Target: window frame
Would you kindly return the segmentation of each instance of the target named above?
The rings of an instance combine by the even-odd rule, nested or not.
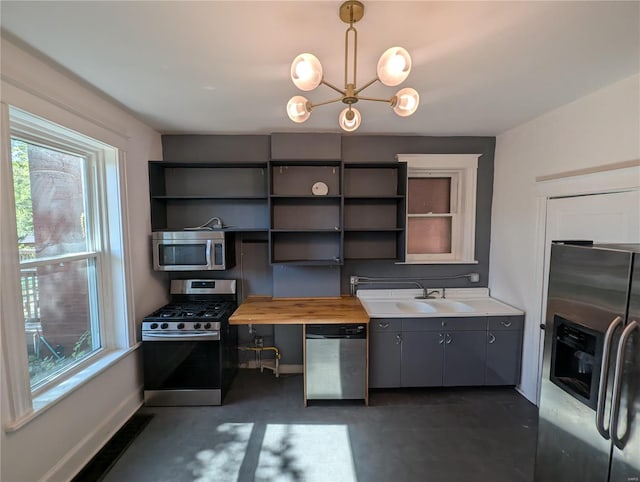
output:
[[[409,180],[417,178],[428,178],[447,177],[451,179],[450,192],[450,213],[418,214],[410,214],[407,207],[406,214],[405,259],[402,264],[476,264],[475,253],[475,227],[477,183],[477,170],[480,154],[397,154],[397,161],[407,163],[407,183],[406,190],[408,207],[409,201]],[[445,253],[408,253],[409,233],[409,218],[429,217],[436,218],[451,217],[451,252]]]
[[[8,376],[9,419],[5,425],[5,430],[15,430],[32,418],[38,411],[49,406],[100,372],[104,367],[130,351],[136,344],[133,309],[128,279],[129,267],[125,254],[126,242],[126,196],[123,164],[125,155],[116,148],[81,133],[12,106],[2,104],[2,138],[6,147],[2,152],[4,174],[0,177],[3,201],[2,215],[14,239],[9,243],[10,233],[3,237],[2,242],[10,245],[2,264],[8,268],[7,273],[0,273],[10,288],[3,290],[3,318],[15,320],[15,323],[3,323],[2,330],[4,361]],[[12,169],[11,142],[13,138],[85,158],[85,197],[87,217],[87,238],[92,240],[85,252],[68,254],[19,263],[18,246],[15,239],[15,211]],[[44,383],[31,387],[27,359],[27,345],[17,341],[25,339],[20,273],[22,268],[47,264],[53,261],[85,260],[89,262],[88,270],[95,270],[95,290],[89,292],[90,303],[94,303],[99,321],[98,330],[101,347]]]

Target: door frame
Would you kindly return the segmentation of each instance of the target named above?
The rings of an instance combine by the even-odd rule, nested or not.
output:
[[[577,171],[572,171],[536,178],[536,215],[535,264],[535,273],[536,299],[534,304],[535,308],[531,318],[536,323],[529,323],[529,332],[533,331],[532,339],[534,344],[532,358],[535,362],[536,384],[536,405],[539,405],[540,398],[542,361],[544,338],[539,326],[544,320],[548,274],[548,259],[546,259],[547,215],[548,204],[549,200],[554,198],[604,194],[640,190],[640,159]]]

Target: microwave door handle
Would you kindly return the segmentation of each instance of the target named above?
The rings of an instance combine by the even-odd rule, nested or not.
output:
[[[601,436],[606,440],[610,440],[610,433],[611,423],[608,430],[604,425],[606,398],[606,391],[608,383],[608,377],[611,348],[613,338],[613,334],[616,329],[622,322],[622,318],[618,315],[610,324],[605,334],[603,346],[603,351],[600,374],[600,380],[597,398],[596,423],[596,427]]]
[[[206,243],[206,265],[208,268],[212,266],[212,262],[211,258],[212,254],[212,240],[207,240]]]
[[[612,402],[612,411],[610,427],[611,439],[618,448],[622,450],[625,444],[624,437],[618,438],[618,424],[620,412],[620,406],[622,387],[622,377],[624,369],[625,355],[625,351],[628,340],[634,330],[640,329],[640,326],[637,321],[631,321],[624,330],[622,334],[618,345],[614,378],[614,384]]]

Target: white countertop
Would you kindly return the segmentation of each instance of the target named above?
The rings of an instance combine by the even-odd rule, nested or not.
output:
[[[523,311],[494,298],[490,297],[488,288],[450,288],[444,290],[444,298],[442,289],[427,289],[427,292],[438,291],[431,294],[434,298],[422,299],[423,291],[419,289],[388,289],[378,290],[374,289],[358,290],[357,295],[361,303],[371,318],[409,318],[434,317],[504,316],[523,315]]]

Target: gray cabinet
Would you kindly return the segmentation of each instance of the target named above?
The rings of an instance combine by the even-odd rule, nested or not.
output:
[[[407,332],[402,332],[401,375],[401,386],[409,387],[441,386],[443,383],[443,369],[444,365],[443,348],[444,335],[440,332],[430,331]]]
[[[401,386],[401,349],[402,343],[401,324],[401,320],[395,319],[375,319],[370,321],[370,331],[369,386],[373,388],[392,388]],[[370,355],[375,352],[375,356]]]
[[[152,230],[168,229],[179,230],[204,224],[214,216],[219,217],[230,231],[267,231],[267,162],[239,162],[193,163],[162,161],[149,161],[149,170],[151,221]]]
[[[342,265],[342,221],[341,160],[271,160],[269,164],[270,188],[269,193],[270,231],[269,229],[270,259],[272,264],[318,265]],[[320,194],[313,188],[319,184],[325,189]]]
[[[496,317],[420,318],[400,319],[371,319],[370,344],[370,388],[447,386],[514,385],[519,381],[523,316],[502,316]]]
[[[444,354],[443,385],[448,386],[466,386],[483,385],[485,378],[486,330],[475,330],[471,331],[445,331]]]
[[[344,163],[344,253],[346,259],[373,259],[404,260],[406,169],[406,163],[359,163]]]
[[[487,349],[486,358],[485,385],[516,385],[520,382],[522,341],[524,316],[509,316],[507,317],[489,317],[486,345]]]

